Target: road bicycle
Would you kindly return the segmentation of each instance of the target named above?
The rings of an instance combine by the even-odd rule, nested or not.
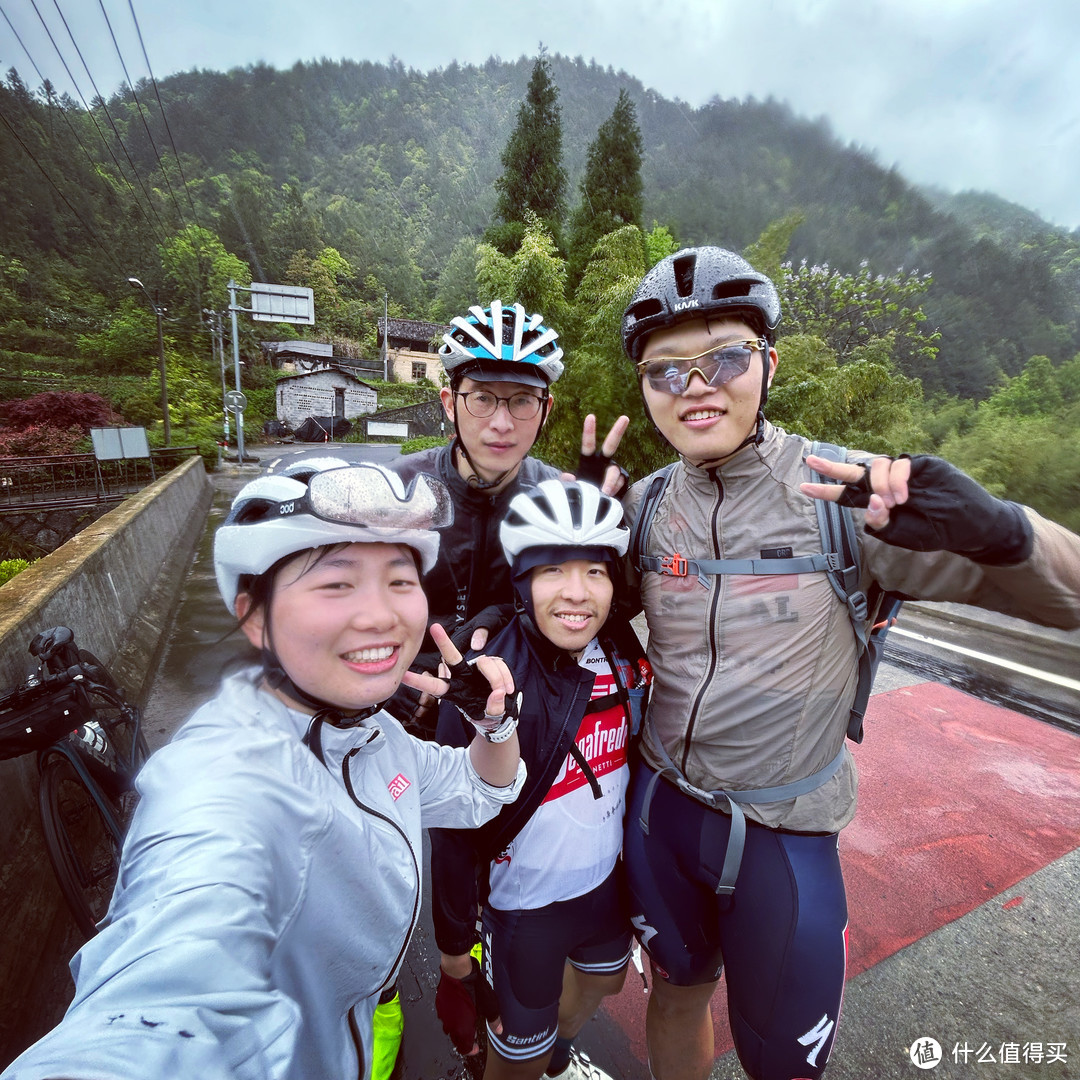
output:
[[[17,687],[0,695],[0,761],[36,752],[39,775],[39,810],[47,852],[59,885],[79,929],[88,938],[96,934],[96,926],[107,910],[115,883],[124,832],[135,802],[133,778],[149,754],[141,728],[141,711],[127,697],[104,666],[92,654],[77,647],[71,628],[55,627],[35,635],[28,648],[37,661],[37,671]]]

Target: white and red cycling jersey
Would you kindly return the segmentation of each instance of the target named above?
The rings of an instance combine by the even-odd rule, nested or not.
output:
[[[598,799],[578,762],[569,752],[542,803],[505,850],[491,865],[489,904],[503,910],[535,909],[557,901],[578,897],[600,885],[612,871],[621,849],[624,806],[629,775],[628,758],[629,727],[625,710],[616,695],[616,684],[609,663],[595,638],[580,656],[579,665],[594,674],[592,702],[609,699],[607,706],[584,714],[574,740],[599,784],[603,795]],[[633,679],[631,665],[619,659],[624,686]]]

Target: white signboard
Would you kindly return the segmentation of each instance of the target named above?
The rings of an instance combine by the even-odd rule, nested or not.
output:
[[[100,461],[141,458],[149,458],[150,454],[145,427],[131,427],[129,428],[103,428],[91,429],[92,443],[96,459]]]
[[[280,322],[314,325],[313,289],[305,287],[253,282],[250,287],[252,304],[251,315],[256,321]]]
[[[380,436],[404,438],[408,438],[409,432],[409,423],[399,423],[380,421],[367,421],[367,435],[372,436]]]

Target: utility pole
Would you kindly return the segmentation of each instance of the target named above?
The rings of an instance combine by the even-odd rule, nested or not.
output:
[[[165,309],[161,308],[142,283],[140,279],[130,276],[126,281],[134,288],[141,289],[150,303],[156,317],[159,360],[160,384],[160,395],[163,420],[164,445],[168,447],[171,443],[171,433],[168,406],[168,400],[166,368],[163,340],[163,329],[162,322]]]
[[[388,291],[384,291],[384,325],[383,348],[384,376],[384,382],[388,381]]]

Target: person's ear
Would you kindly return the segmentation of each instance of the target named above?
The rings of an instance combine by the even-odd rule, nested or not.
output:
[[[778,355],[776,349],[770,345],[767,353],[769,365],[768,378],[768,385],[771,387],[778,362]]]
[[[546,423],[550,416],[554,407],[555,399],[553,394],[549,393],[547,399],[546,409],[544,411],[544,423]]]
[[[454,395],[452,389],[448,387],[444,387],[440,389],[440,396],[445,413],[448,419],[453,423],[455,419],[454,412]]]
[[[261,650],[264,644],[264,636],[265,622],[262,607],[254,607],[251,595],[245,592],[239,592],[236,598],[235,607],[237,617],[240,621],[240,628],[253,646]]]

